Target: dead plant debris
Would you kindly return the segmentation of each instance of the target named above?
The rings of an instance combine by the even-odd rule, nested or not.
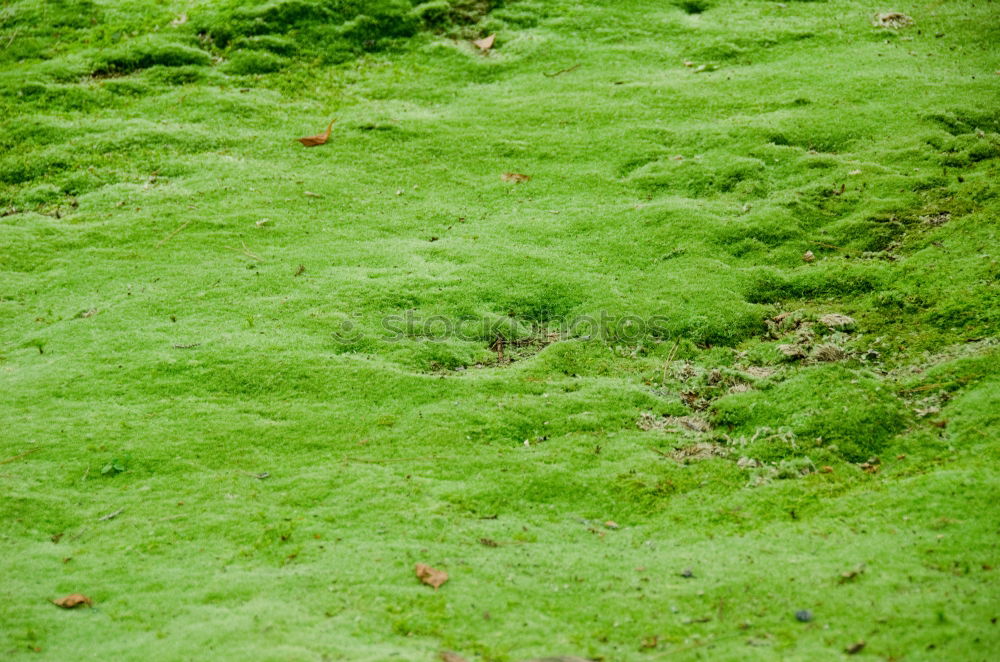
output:
[[[658,417],[645,411],[637,422],[639,429],[644,431],[657,430],[663,430],[669,428],[678,429],[686,433],[705,433],[711,431],[711,425],[704,419],[694,416],[662,416]]]
[[[436,569],[424,563],[417,563],[414,567],[415,574],[421,582],[432,587],[436,590],[446,582],[449,578],[448,574],[444,571]]]
[[[528,175],[512,172],[505,172],[501,174],[501,180],[505,182],[510,182],[519,184],[524,183],[530,181],[531,177]]]
[[[913,25],[915,21],[909,16],[903,13],[892,11],[894,12],[876,13],[873,17],[873,23],[876,27],[880,27],[890,29],[899,29]]]

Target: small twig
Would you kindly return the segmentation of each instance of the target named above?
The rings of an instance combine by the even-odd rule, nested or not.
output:
[[[119,515],[126,509],[121,508],[113,512],[100,517],[97,521],[105,521],[113,519]]]
[[[813,240],[813,243],[820,246],[832,249],[838,250],[842,249],[839,246],[817,240]]]
[[[173,345],[174,348],[181,349],[188,349],[197,347],[201,345],[201,343],[193,343],[191,344],[177,344]]]
[[[156,248],[160,248],[178,234],[182,231],[191,223],[193,219],[188,219],[190,220],[186,221],[173,231],[161,240],[156,246]]]
[[[673,457],[669,454],[656,448],[651,448],[652,451],[664,457],[669,459],[673,459]]]
[[[24,457],[33,453],[37,452],[41,450],[41,448],[34,448],[4,460],[0,461],[0,465],[8,464]]]
[[[550,78],[556,77],[563,74],[572,72],[580,67],[582,63],[578,63],[565,69],[552,73],[543,72],[543,75]]]

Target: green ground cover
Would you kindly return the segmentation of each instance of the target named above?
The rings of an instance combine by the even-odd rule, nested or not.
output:
[[[614,0],[272,0],[268,2],[0,1],[0,657],[7,659],[432,660],[448,649],[471,661],[504,662],[560,654],[605,660],[825,660],[849,656],[888,660],[992,660],[1000,653],[998,583],[1000,384],[998,228],[1000,181],[1000,5],[983,0],[904,3]],[[436,591],[416,580],[415,562],[448,571],[451,580]],[[915,22],[897,28],[873,25],[874,13],[904,11]],[[48,601],[79,591],[94,607],[63,611]],[[336,117],[328,143],[305,149],[294,138],[318,133]],[[496,33],[495,47],[482,54],[468,40]]]

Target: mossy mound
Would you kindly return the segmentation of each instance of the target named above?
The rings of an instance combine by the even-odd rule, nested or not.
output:
[[[860,462],[882,451],[888,440],[905,426],[907,419],[901,402],[888,388],[873,377],[835,365],[808,368],[790,379],[763,391],[729,395],[719,400],[713,408],[715,422],[727,429],[746,454],[766,462],[774,462],[804,454],[817,447],[825,449],[850,462]]]

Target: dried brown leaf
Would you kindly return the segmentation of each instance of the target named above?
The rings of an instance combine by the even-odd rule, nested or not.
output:
[[[491,34],[486,37],[476,40],[472,42],[482,53],[486,53],[492,49],[494,45],[496,36],[495,34]]]
[[[449,651],[442,651],[439,655],[442,662],[468,662],[465,658],[461,656],[456,653]]]
[[[82,605],[93,606],[93,601],[88,597],[82,594],[71,594],[64,597],[51,601],[57,606],[67,609],[72,609]]]
[[[416,563],[414,569],[416,575],[420,581],[432,587],[436,590],[442,585],[447,582],[449,578],[446,572],[432,568],[428,565],[421,563]]]
[[[506,172],[501,175],[501,180],[505,182],[523,183],[528,181],[532,178],[530,176],[518,173],[510,172]]]
[[[333,124],[335,123],[336,119],[332,119],[324,133],[300,138],[296,139],[306,147],[318,146],[326,143],[329,138]]]

